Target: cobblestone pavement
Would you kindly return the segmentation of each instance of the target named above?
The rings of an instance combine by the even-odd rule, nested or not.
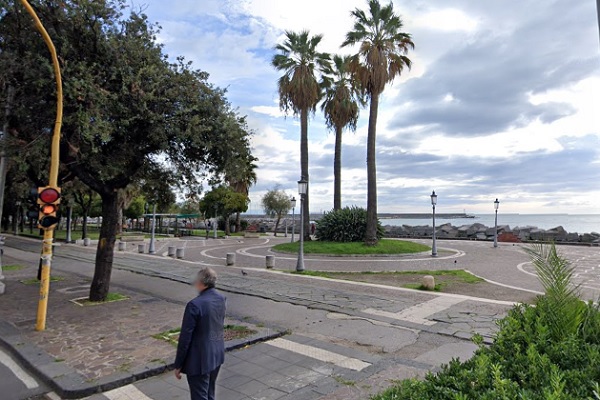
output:
[[[134,303],[149,297],[173,300],[174,309],[157,309],[148,317],[156,319],[155,331],[170,323],[172,316],[179,322],[182,304],[189,296],[181,284],[189,281],[200,266],[209,265],[216,269],[220,277],[219,286],[226,292],[232,318],[292,329],[295,335],[285,336],[284,341],[259,344],[229,354],[219,381],[219,400],[236,399],[364,399],[397,379],[420,376],[456,356],[468,357],[475,347],[467,340],[476,332],[491,340],[497,319],[505,314],[511,303],[456,295],[423,293],[406,289],[323,279],[264,270],[264,257],[272,244],[284,240],[275,238],[245,239],[217,240],[163,240],[158,243],[159,256],[137,254],[137,244],[129,244],[127,251],[116,253],[113,287],[131,296]],[[307,257],[306,269],[362,271],[367,270],[466,269],[500,284],[536,291],[540,288],[525,255],[519,247],[503,244],[496,250],[486,243],[444,241],[437,260],[422,254],[396,258],[359,258]],[[93,397],[93,399],[123,399],[160,400],[188,398],[186,384],[166,374]],[[75,246],[61,246],[57,251],[55,273],[76,274],[84,285],[91,274],[94,249]],[[560,248],[569,258],[576,257],[578,277],[593,276],[597,249],[564,246]],[[39,243],[9,238],[7,252],[33,261],[37,256],[26,251],[39,251]],[[276,254],[276,267],[291,270],[295,265],[294,256]],[[185,247],[185,260],[175,260],[164,256],[169,246]],[[236,267],[224,267],[225,254],[233,252],[237,257]],[[59,290],[69,282],[53,283],[53,290]],[[105,306],[124,307],[129,301]],[[51,305],[61,298],[53,292]],[[65,327],[67,336],[76,336],[82,332],[72,334]],[[136,334],[126,331],[123,339]],[[32,323],[23,318],[22,324]]]

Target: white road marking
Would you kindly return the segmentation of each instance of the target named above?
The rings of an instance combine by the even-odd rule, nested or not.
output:
[[[499,286],[521,291],[542,295],[545,293],[543,292],[519,287],[502,283],[485,278],[475,274],[472,272],[468,270],[465,271],[475,276],[486,281],[486,282]],[[521,264],[519,264],[518,268],[521,269]]]
[[[62,400],[56,393],[52,392],[45,394],[46,398],[47,397],[51,400]]]
[[[8,368],[28,389],[34,389],[39,386],[37,382],[25,371],[7,354],[0,350],[0,362]]]
[[[464,301],[465,299],[445,297],[438,297],[403,310],[397,313],[388,312],[374,309],[366,309],[362,311],[366,313],[414,323],[429,326],[433,325],[437,322],[427,319],[429,316],[447,309],[454,305],[458,304]]]
[[[369,367],[371,364],[355,358],[348,357],[326,350],[307,345],[301,344],[281,338],[278,338],[266,343],[272,346],[286,350],[312,358],[325,362],[331,363],[338,366],[356,371],[360,371],[367,367]]]
[[[104,396],[111,400],[153,400],[147,396],[133,385],[128,385],[123,387],[115,389],[111,391],[103,393]]]

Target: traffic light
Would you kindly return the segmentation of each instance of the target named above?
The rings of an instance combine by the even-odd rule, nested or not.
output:
[[[54,228],[54,227],[59,221],[57,216],[58,206],[60,203],[61,189],[57,187],[49,187],[42,187],[38,188],[38,196],[37,203],[39,206],[38,227],[45,230]]]

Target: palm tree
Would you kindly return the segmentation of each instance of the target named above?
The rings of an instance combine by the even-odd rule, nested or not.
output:
[[[321,90],[317,76],[330,67],[330,58],[328,54],[317,51],[317,47],[322,39],[322,35],[311,36],[308,31],[297,32],[286,31],[284,42],[274,47],[278,53],[272,58],[272,64],[278,71],[283,71],[283,75],[278,82],[278,89],[280,101],[280,108],[287,113],[291,111],[296,116],[300,116],[301,134],[301,179],[309,182],[308,159],[308,121],[309,113],[315,111],[317,105],[321,98]],[[309,216],[309,196],[307,191],[302,206],[305,239],[310,241]]]
[[[256,170],[259,166],[255,163],[258,159],[249,153],[244,156],[244,159],[232,164],[228,171],[226,171],[225,179],[234,192],[248,196],[250,188],[257,182],[257,177]],[[236,215],[235,232],[239,232],[241,229],[241,217],[239,211]]]
[[[370,99],[370,111],[368,131],[367,154],[367,174],[368,184],[366,245],[377,245],[377,194],[376,171],[376,129],[380,96],[387,84],[391,82],[403,72],[405,68],[410,68],[412,63],[406,55],[414,46],[410,34],[402,32],[403,22],[399,15],[395,14],[392,1],[383,8],[378,0],[368,0],[369,16],[362,9],[355,9],[352,13],[355,23],[352,31],[348,32],[342,47],[355,45],[359,45],[358,53],[352,57],[349,68],[364,93]]]
[[[333,58],[333,67],[323,79],[323,85],[325,89],[325,98],[321,107],[324,112],[327,126],[335,131],[334,179],[334,210],[341,210],[341,162],[342,136],[343,130],[347,127],[355,132],[359,114],[359,106],[364,104],[364,98],[357,89],[356,82],[350,73],[348,68],[351,60],[349,56],[343,56],[335,55]]]

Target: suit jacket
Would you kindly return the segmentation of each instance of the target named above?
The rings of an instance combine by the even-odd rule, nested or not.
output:
[[[197,297],[189,302],[186,307],[183,319],[181,332],[179,338],[176,359],[174,364],[175,368],[190,376],[203,375],[210,373],[223,364],[225,351],[224,340],[224,322],[226,306],[226,298],[213,288],[205,290]]]

